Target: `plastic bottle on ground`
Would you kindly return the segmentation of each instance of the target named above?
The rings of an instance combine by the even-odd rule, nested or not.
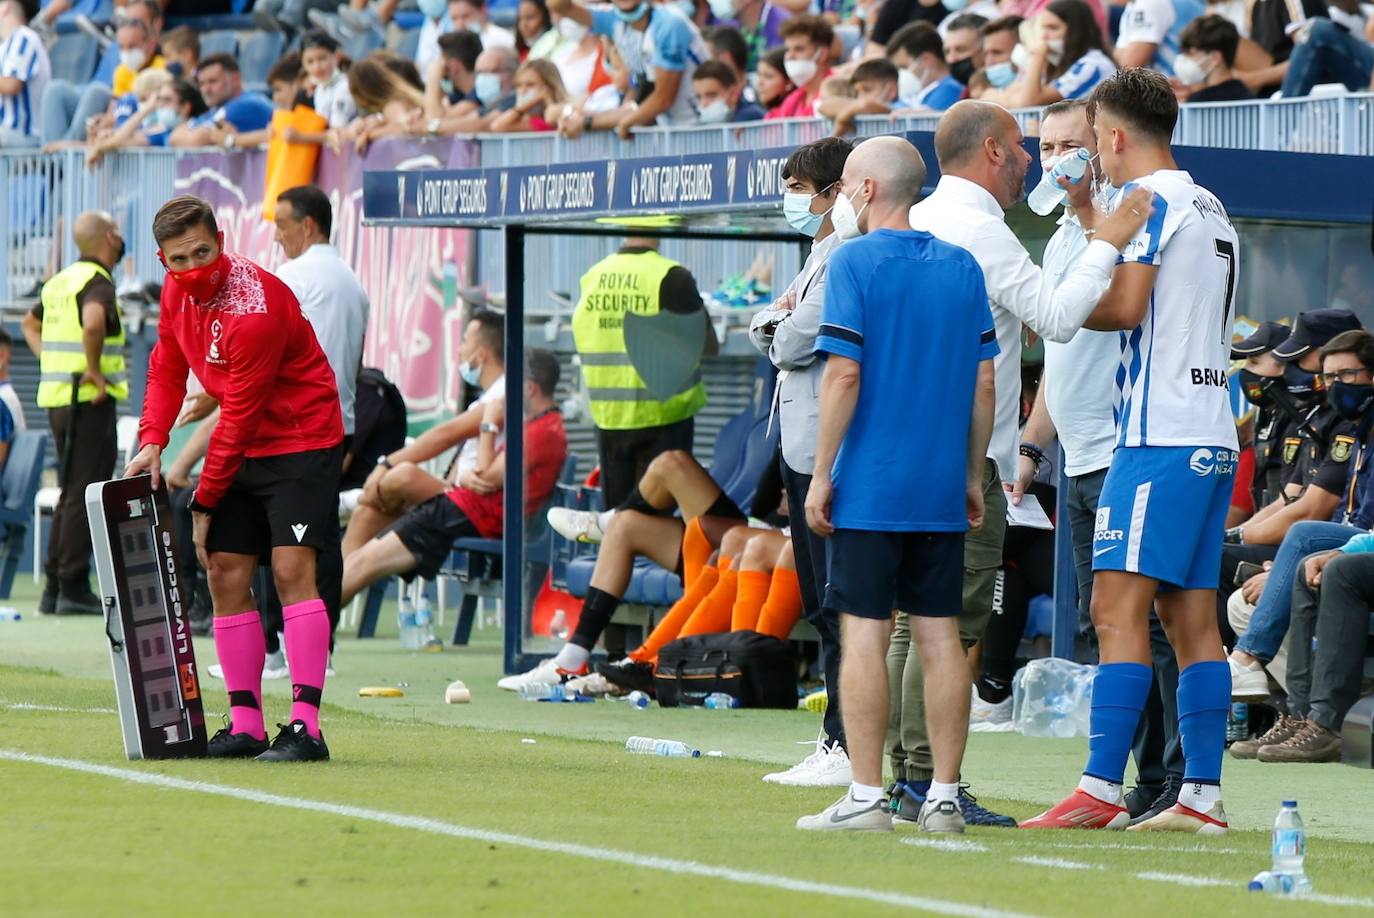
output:
[[[1275,821],[1272,844],[1272,865],[1270,870],[1261,872],[1247,886],[1252,891],[1260,891],[1279,896],[1301,896],[1311,891],[1311,883],[1305,873],[1305,829],[1295,801],[1285,800]]]
[[[442,650],[444,644],[436,637],[433,627],[433,611],[427,596],[421,595],[415,606],[415,611],[417,635],[417,646],[422,649]]]
[[[714,710],[730,709],[740,707],[740,700],[726,693],[716,692],[709,695],[703,700],[703,708]]]
[[[701,756],[700,751],[689,747],[680,741],[633,736],[626,740],[626,751],[630,753],[671,757],[685,757],[696,758]]]
[[[569,696],[565,687],[560,684],[534,683],[521,686],[517,693],[525,701],[537,701],[546,700],[560,702],[566,700]]]
[[[1027,198],[1028,205],[1033,212],[1041,216],[1048,215],[1065,200],[1067,193],[1056,181],[1061,177],[1067,177],[1071,184],[1077,184],[1082,180],[1091,156],[1085,148],[1079,148],[1060,157],[1049,169],[1045,170],[1040,181]]]
[[[0,622],[9,621],[19,621],[23,618],[18,610],[10,606],[0,607]]]
[[[401,648],[407,650],[418,650],[422,645],[418,624],[417,610],[408,596],[402,595],[398,603],[398,625]]]
[[[633,708],[640,710],[646,709],[651,704],[651,699],[645,692],[636,690],[624,696],[609,696],[612,697],[617,697],[627,703]]]

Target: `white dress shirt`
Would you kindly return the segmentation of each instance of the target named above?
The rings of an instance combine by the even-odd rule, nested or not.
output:
[[[1081,329],[1067,342],[1045,341],[1044,375],[1042,379],[1047,407],[1065,454],[1065,474],[1074,477],[1098,471],[1109,467],[1116,441],[1113,402],[1115,375],[1121,356],[1120,333]],[[1067,208],[1058,222],[1059,228],[1047,244],[1042,260],[1046,286],[1056,287],[1087,250],[1089,242],[1076,216]]]
[[[910,208],[910,225],[970,252],[983,270],[1000,351],[995,360],[996,410],[988,456],[995,460],[1004,481],[1015,476],[1020,413],[1021,327],[1023,322],[1047,341],[1069,341],[1107,290],[1119,252],[1109,243],[1093,240],[1058,286],[1047,284],[1042,272],[1006,223],[1003,209],[985,188],[965,179],[944,174],[932,195]]]
[[[296,295],[303,313],[311,325],[336,378],[346,435],[352,435],[355,427],[354,402],[369,308],[368,298],[356,276],[331,244],[316,243],[305,250],[301,255],[282,264],[275,273]]]

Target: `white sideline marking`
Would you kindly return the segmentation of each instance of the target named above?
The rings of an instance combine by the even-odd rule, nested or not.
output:
[[[1011,860],[1034,866],[1039,866],[1067,870],[1098,870],[1105,869],[1104,866],[1057,858],[1049,858],[1030,855],[1014,857]]]
[[[901,839],[902,843],[910,846],[955,852],[980,853],[985,853],[991,850],[987,846],[976,841],[965,839],[951,839],[916,836]]]
[[[11,710],[24,711],[34,711],[64,713],[97,714],[117,714],[116,709],[108,708],[76,708],[0,700],[0,706]]]
[[[676,859],[543,839],[463,826],[438,820],[185,779],[160,774],[113,767],[78,760],[31,754],[16,750],[0,749],[0,759],[48,766],[162,788],[195,792],[291,809],[323,813],[463,839],[495,843],[675,874],[724,880],[745,885],[872,902],[947,915],[974,918],[1029,918],[1022,913],[899,893],[810,881]]]
[[[1038,847],[1085,852],[1104,850],[1120,850],[1174,853],[1186,853],[1232,855],[1241,853],[1240,849],[1219,847],[1214,847],[1203,844],[1177,848],[1159,848],[1146,845],[1123,843],[1099,843],[1087,844],[1051,843],[1038,845]]]
[[[1137,879],[1171,883],[1178,885],[1194,887],[1233,887],[1240,888],[1240,881],[1235,881],[1211,877],[1205,877],[1183,874],[1159,872],[1142,872],[1135,874]]]

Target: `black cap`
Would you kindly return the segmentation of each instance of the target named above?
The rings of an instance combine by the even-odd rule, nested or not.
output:
[[[1265,321],[1249,336],[1231,344],[1231,360],[1242,360],[1272,351],[1288,338],[1291,330],[1287,325],[1276,321]]]
[[[1290,336],[1272,351],[1274,356],[1282,360],[1293,360],[1305,354],[1314,348],[1320,348],[1341,332],[1362,328],[1361,322],[1353,312],[1347,309],[1327,308],[1300,313]]]

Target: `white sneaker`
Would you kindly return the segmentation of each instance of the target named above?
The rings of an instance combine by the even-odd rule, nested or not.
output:
[[[797,829],[827,831],[893,831],[892,820],[885,801],[881,797],[869,803],[857,803],[847,791],[839,800],[818,814],[799,818],[796,823]]]
[[[992,726],[1011,722],[1013,710],[1013,700],[1011,696],[998,703],[983,702],[975,686],[972,690],[970,710],[970,728]]]
[[[918,818],[918,824],[921,830],[930,833],[963,833],[965,828],[965,820],[957,802],[947,800],[936,802],[928,799],[922,806]]]
[[[1268,699],[1271,694],[1268,677],[1262,665],[1257,663],[1250,667],[1241,664],[1232,657],[1228,657],[1232,686],[1231,694],[1233,701],[1247,701],[1260,702]]]
[[[207,667],[207,671],[210,676],[216,679],[223,680],[223,672],[221,664],[214,664]]]
[[[603,541],[605,534],[599,522],[600,513],[574,510],[566,508],[551,508],[547,514],[549,525],[553,530],[566,539],[577,542],[598,544]]]
[[[593,672],[586,675],[571,678],[566,682],[565,687],[568,692],[585,696],[599,697],[616,693],[618,688],[598,673]]]
[[[288,678],[290,674],[282,649],[266,656],[262,675],[262,679],[277,679]]]
[[[836,786],[848,786],[853,781],[850,762],[844,749],[837,745],[830,745],[818,739],[816,750],[801,762],[787,770],[765,775],[763,780],[768,783],[786,786],[809,787]]]
[[[499,680],[497,685],[500,689],[517,692],[526,686],[539,685],[559,685],[571,678],[588,675],[588,670],[585,665],[578,671],[563,670],[556,663],[553,657],[546,659],[526,673],[507,676]]]

